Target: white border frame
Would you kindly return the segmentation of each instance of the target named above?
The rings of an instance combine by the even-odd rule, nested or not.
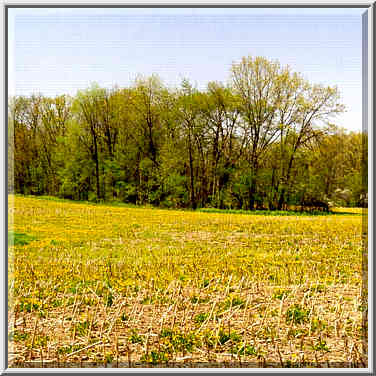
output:
[[[373,253],[373,208],[374,204],[373,187],[373,148],[374,144],[373,117],[373,89],[374,81],[373,72],[374,42],[373,38],[374,32],[373,24],[375,11],[375,4],[370,1],[340,1],[336,0],[329,3],[324,0],[314,1],[292,1],[286,2],[282,0],[252,2],[248,0],[238,0],[233,3],[211,0],[203,2],[199,0],[182,1],[166,0],[162,3],[157,0],[153,0],[138,2],[119,0],[113,0],[109,3],[96,0],[91,1],[85,0],[78,3],[74,0],[57,1],[49,0],[41,0],[37,2],[17,0],[1,0],[3,26],[1,30],[1,61],[3,73],[1,77],[0,112],[4,120],[2,148],[6,148],[0,154],[0,175],[7,178],[6,135],[6,111],[5,100],[7,79],[5,59],[8,58],[5,39],[8,35],[5,31],[6,6],[46,7],[51,6],[101,6],[109,7],[124,6],[154,7],[163,6],[222,6],[233,7],[237,6],[268,7],[292,7],[296,6],[317,8],[323,7],[364,7],[368,15],[368,65],[367,69],[368,83],[367,93],[368,123],[368,203],[369,208],[368,217],[368,249],[372,251],[368,253],[368,368],[325,368],[321,369],[303,368],[296,369],[286,368],[154,368],[6,368],[7,361],[6,338],[7,307],[1,310],[0,341],[0,368],[1,374],[35,373],[39,374],[52,373],[132,373],[195,373],[199,372],[212,373],[321,373],[372,373],[374,364],[373,353],[373,340],[374,326],[373,317],[374,309],[373,273],[374,260]],[[0,235],[4,248],[0,263],[1,270],[7,270],[7,239],[5,230],[7,226],[7,209],[6,204],[7,184],[5,180],[0,186],[1,205],[3,209],[1,220]],[[0,304],[7,300],[7,283],[3,283],[0,294]]]

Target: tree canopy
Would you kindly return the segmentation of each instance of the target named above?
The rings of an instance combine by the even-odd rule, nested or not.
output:
[[[198,90],[187,80],[183,80],[179,88],[169,88],[156,76],[138,77],[130,87],[107,89],[94,85],[72,97],[64,95],[51,98],[40,95],[12,97],[9,101],[9,191],[24,194],[51,195],[78,200],[115,200],[137,204],[149,204],[167,207],[204,207],[281,210],[293,206],[308,206],[331,202],[338,205],[360,206],[365,204],[364,170],[366,165],[365,136],[359,133],[348,133],[332,124],[333,118],[345,110],[337,88],[310,83],[289,67],[261,57],[249,56],[232,65],[229,83],[210,82],[204,90]]]

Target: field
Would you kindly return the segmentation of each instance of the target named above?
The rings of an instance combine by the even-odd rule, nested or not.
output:
[[[363,315],[367,306],[362,300],[362,209],[338,209],[335,215],[263,215],[184,211],[99,205],[9,195],[9,242],[15,242],[9,249],[9,361],[11,367],[29,366],[46,367],[144,367],[148,366],[211,367],[365,367]]]

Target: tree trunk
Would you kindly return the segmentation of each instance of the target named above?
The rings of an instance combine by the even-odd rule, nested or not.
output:
[[[290,158],[285,181],[283,186],[282,189],[278,204],[278,210],[281,210],[283,206],[286,202],[285,201],[286,188],[288,188],[290,182],[290,178],[292,166],[294,158],[294,153]],[[294,152],[295,154],[295,149]]]
[[[93,132],[94,151],[94,157],[96,173],[96,189],[97,199],[100,199],[100,190],[99,171],[99,163],[98,152],[97,139],[95,133]]]
[[[249,210],[254,210],[255,197],[256,186],[256,182],[255,178],[252,177],[251,184],[249,190]]]
[[[195,197],[194,190],[194,179],[193,162],[192,149],[191,142],[191,138],[189,134],[189,143],[188,147],[189,151],[189,159],[190,179],[190,196],[191,206],[194,210],[196,207]]]

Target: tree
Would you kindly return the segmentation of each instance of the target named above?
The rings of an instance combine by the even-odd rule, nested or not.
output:
[[[41,150],[40,146],[39,131],[41,123],[41,105],[43,99],[41,95],[32,95],[30,98],[22,96],[10,99],[9,118],[11,125],[10,129],[13,133],[13,145],[11,158],[13,159],[14,173],[14,180],[15,190],[24,194],[40,194],[44,191],[43,166],[40,159]]]
[[[76,102],[78,120],[83,126],[89,137],[87,143],[85,135],[81,139],[90,152],[91,157],[95,164],[96,194],[97,199],[105,198],[100,189],[99,155],[99,148],[101,129],[100,115],[103,92],[99,87],[94,85],[89,90],[78,92]]]
[[[230,179],[231,170],[235,167],[236,156],[235,155],[235,142],[239,116],[238,104],[236,96],[234,96],[230,89],[217,82],[209,82],[207,91],[202,97],[202,108],[201,110],[204,122],[208,127],[205,132],[208,136],[208,140],[210,151],[207,156],[209,160],[208,183],[208,191],[211,196],[211,202],[215,205],[223,206],[223,196],[222,191]]]
[[[282,186],[277,209],[281,209],[286,200],[285,194],[289,192],[293,164],[298,150],[303,147],[309,147],[314,142],[320,142],[327,131],[323,126],[333,116],[344,111],[344,106],[339,103],[339,93],[337,88],[325,87],[321,85],[311,85],[305,81],[301,80],[294,105],[290,111],[294,113],[293,120],[286,125],[282,123],[281,129],[287,129],[283,138],[281,135],[281,146],[284,145],[284,151],[287,156],[287,167],[282,177]]]
[[[181,126],[183,136],[186,140],[187,148],[189,183],[190,206],[195,209],[197,206],[196,190],[197,192],[196,181],[195,167],[196,161],[195,155],[196,153],[196,141],[200,141],[200,136],[198,138],[200,114],[200,94],[198,90],[193,88],[187,79],[182,81],[181,90],[178,102],[179,119]]]
[[[71,107],[70,98],[64,95],[53,98],[43,98],[41,105],[41,123],[38,130],[39,134],[41,150],[41,156],[45,161],[46,171],[45,169],[46,181],[46,190],[48,194],[57,194],[59,185],[58,178],[58,171],[61,166],[63,161],[56,158],[59,153],[57,149],[61,146],[61,141],[65,136],[67,131],[68,123],[71,117]]]
[[[261,158],[280,137],[281,163],[283,163],[280,173],[281,184],[277,186],[277,192],[280,188],[278,207],[280,210],[288,199],[288,194],[293,164],[298,150],[319,139],[323,134],[322,126],[330,117],[343,111],[344,107],[339,102],[338,88],[325,87],[321,85],[311,85],[298,74],[291,72],[290,67],[281,67],[277,61],[272,62],[260,57],[243,58],[241,62],[232,66],[232,76],[234,89],[241,99],[241,111],[244,123],[244,135],[249,152],[247,158],[250,168],[251,176],[249,188],[249,208],[253,209]]]
[[[248,209],[254,209],[255,195],[257,188],[257,179],[260,166],[260,159],[262,155],[277,138],[279,129],[275,121],[276,110],[280,106],[281,78],[281,68],[279,62],[273,62],[261,57],[249,57],[242,59],[240,63],[234,63],[231,70],[232,74],[232,83],[234,91],[240,98],[240,111],[242,118],[242,135],[244,139],[247,150],[246,159],[249,165],[251,177],[249,187],[249,200]]]
[[[45,194],[83,200],[119,200],[132,203],[174,207],[208,207],[254,209],[286,209],[293,205],[313,205],[323,209],[327,200],[347,205],[366,205],[367,162],[364,144],[367,136],[359,133],[349,134],[328,123],[332,117],[343,111],[337,88],[311,84],[287,67],[261,57],[246,57],[231,67],[231,82],[227,86],[219,82],[210,82],[204,90],[196,89],[185,79],[177,89],[167,88],[157,76],[139,78],[129,87],[107,89],[94,85],[72,97],[62,96],[51,98],[40,95],[14,97],[9,100],[9,190],[25,194]]]

